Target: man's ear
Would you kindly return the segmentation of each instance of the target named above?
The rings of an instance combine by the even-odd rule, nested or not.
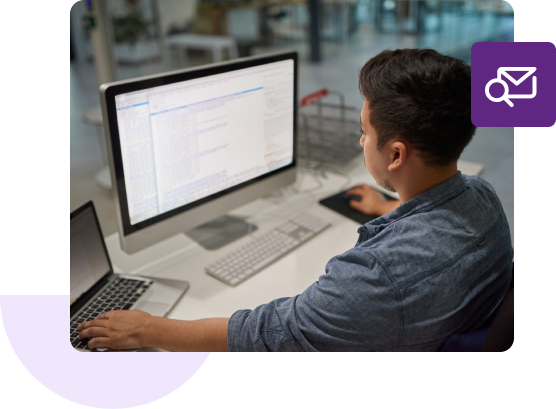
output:
[[[408,149],[407,145],[403,141],[399,140],[392,143],[391,148],[390,162],[388,168],[389,171],[393,171],[399,169],[405,162],[407,157]]]

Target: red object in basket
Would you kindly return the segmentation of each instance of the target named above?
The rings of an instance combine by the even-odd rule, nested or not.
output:
[[[306,96],[301,99],[301,106],[305,106],[315,102],[324,97],[328,95],[328,88],[324,88],[314,93],[310,94]]]

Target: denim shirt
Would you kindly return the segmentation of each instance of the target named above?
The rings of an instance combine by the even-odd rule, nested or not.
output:
[[[251,310],[240,310],[233,314],[228,323],[228,347],[230,351],[437,351],[450,336],[481,329],[509,291],[513,254],[509,226],[500,202],[492,186],[479,177],[465,176],[458,172],[454,177],[408,201],[393,211],[360,227],[358,240],[355,247],[331,259],[326,265],[326,273],[300,295],[275,300]]]

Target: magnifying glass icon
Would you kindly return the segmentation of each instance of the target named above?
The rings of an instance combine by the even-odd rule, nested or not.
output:
[[[498,102],[505,101],[510,107],[514,107],[514,103],[509,99],[509,88],[506,82],[501,79],[497,78],[491,80],[486,84],[485,91],[487,98],[493,102]],[[492,84],[494,84],[495,83],[501,83],[504,89],[504,92],[502,96],[497,98],[492,96],[489,91]]]

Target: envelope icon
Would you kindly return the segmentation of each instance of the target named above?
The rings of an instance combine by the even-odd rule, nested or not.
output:
[[[531,94],[516,94],[510,95],[508,85],[504,80],[504,79],[508,80],[517,87],[530,77],[537,69],[536,67],[500,67],[497,71],[497,78],[490,80],[485,87],[485,93],[488,99],[494,102],[498,102],[505,101],[512,108],[514,105],[511,99],[531,99],[535,97],[537,93],[537,76],[532,77],[533,83],[533,88]],[[495,83],[500,83],[504,89],[504,94],[500,97],[493,97],[490,93],[490,87]],[[524,72],[520,78],[516,79],[507,72]]]

